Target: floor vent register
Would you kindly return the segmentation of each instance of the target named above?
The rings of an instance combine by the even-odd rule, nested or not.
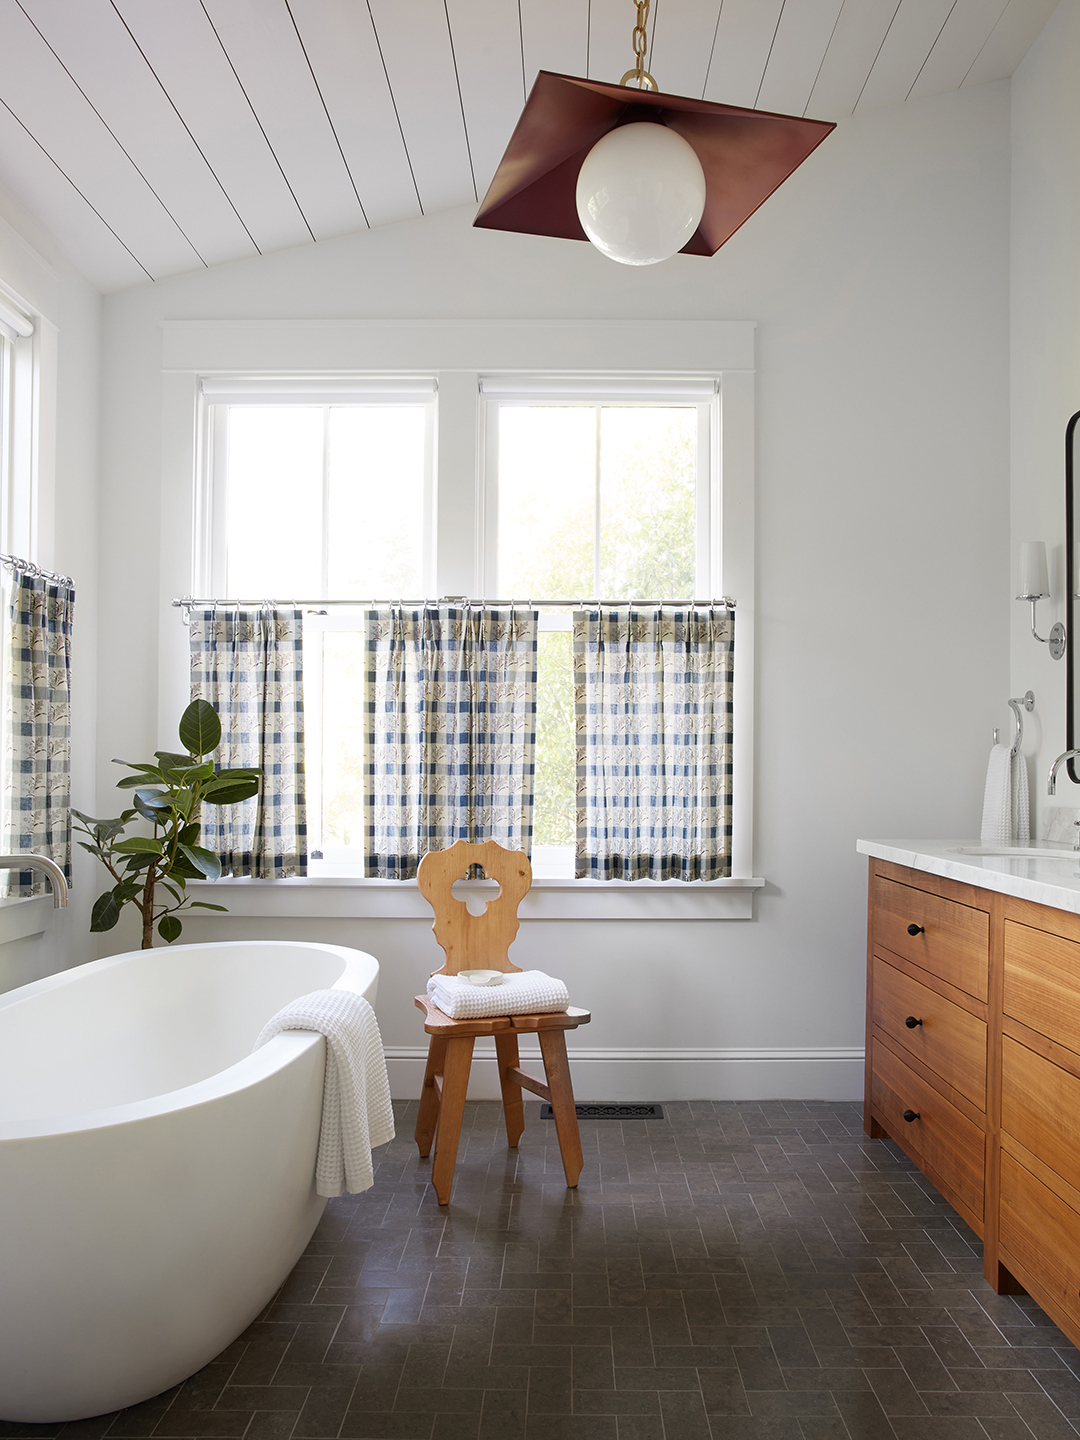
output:
[[[663,1105],[654,1103],[577,1103],[575,1108],[578,1119],[664,1119]],[[553,1119],[552,1105],[544,1102],[541,1107],[541,1119]]]

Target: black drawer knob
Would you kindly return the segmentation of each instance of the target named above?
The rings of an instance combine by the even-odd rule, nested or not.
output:
[[[905,1020],[906,1027],[912,1030],[922,1025],[923,1023],[922,1019],[909,1015]]]
[[[906,1109],[903,1113],[903,1118],[906,1122],[910,1123],[921,1118],[920,1114],[910,1109]]]
[[[913,922],[907,926],[907,933],[912,937],[925,932],[924,927],[918,925]]]

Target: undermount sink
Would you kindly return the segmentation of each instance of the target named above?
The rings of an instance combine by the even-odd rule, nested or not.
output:
[[[1045,848],[1032,846],[1016,847],[994,846],[973,846],[953,846],[951,853],[976,856],[1003,857],[1017,857],[1029,859],[1060,859],[1080,864],[1080,851],[1062,848]]]

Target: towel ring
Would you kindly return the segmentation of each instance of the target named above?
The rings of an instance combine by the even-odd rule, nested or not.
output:
[[[1014,757],[1020,752],[1023,736],[1023,719],[1021,708],[1029,713],[1034,710],[1035,700],[1033,692],[1029,689],[1022,697],[1009,699],[1007,703],[1013,711],[1015,726],[1015,731],[1012,745],[1009,752],[1010,757]],[[995,728],[993,732],[994,744],[998,743],[999,729]]]

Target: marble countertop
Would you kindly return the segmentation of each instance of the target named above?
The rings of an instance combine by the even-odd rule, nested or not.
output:
[[[856,847],[859,853],[889,862],[1063,910],[1080,914],[1080,853],[1066,857],[1060,854],[1061,847],[1033,844],[1021,855],[992,855],[961,853],[966,849],[979,849],[978,840],[891,839],[887,840],[859,840]]]

